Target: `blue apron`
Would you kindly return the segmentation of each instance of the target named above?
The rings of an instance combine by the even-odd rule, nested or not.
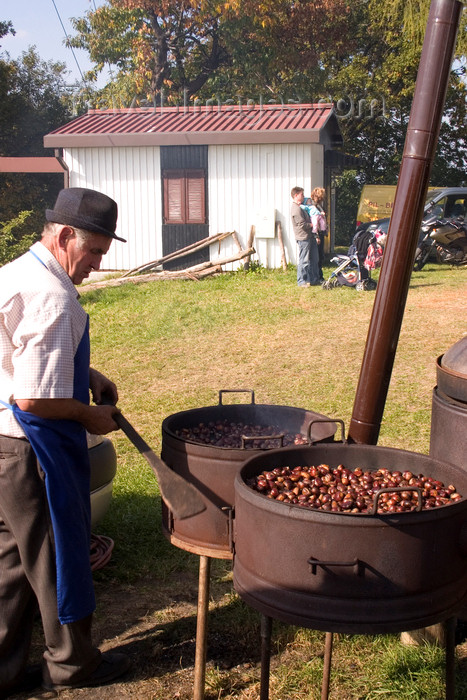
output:
[[[91,614],[95,608],[95,600],[90,559],[91,522],[90,517],[90,464],[85,429],[80,423],[70,420],[52,420],[40,418],[28,412],[21,411],[14,403],[12,409],[27,437],[45,474],[45,482],[55,541],[57,577],[57,598],[59,619],[62,624],[74,622]],[[90,352],[89,317],[74,359],[74,383],[73,398],[89,405],[89,370]]]

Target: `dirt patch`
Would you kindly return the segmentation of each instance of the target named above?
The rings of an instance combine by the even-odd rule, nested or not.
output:
[[[117,700],[130,698],[140,700],[193,700],[196,640],[197,574],[183,574],[183,582],[175,572],[169,580],[165,579],[163,589],[157,580],[145,579],[133,585],[126,586],[97,582],[96,589],[98,604],[94,625],[95,639],[102,650],[111,650],[128,653],[133,667],[122,680],[108,686],[63,691],[58,695],[63,700]],[[226,698],[238,698],[244,700],[257,700],[260,690],[260,639],[258,615],[247,607],[233,594],[231,580],[211,581],[211,599],[208,630],[205,699]],[[292,654],[295,660],[301,653],[303,664],[310,661],[310,649],[294,645],[292,631],[288,640],[286,632],[274,647],[271,659],[271,686],[273,682],[274,668]],[[57,693],[36,691],[10,696],[19,700],[46,700],[57,697]],[[467,671],[467,642],[456,647],[458,663],[463,672]],[[42,639],[38,629],[34,644],[32,662],[40,659]],[[317,648],[313,653],[321,657],[323,649]]]
[[[94,639],[101,649],[123,652],[131,658],[132,668],[121,681],[108,686],[61,691],[58,695],[64,700],[75,699],[86,700],[90,699],[109,700],[131,698],[141,700],[187,700],[193,698],[197,607],[197,575],[183,572],[183,580],[175,573],[161,585],[157,580],[145,579],[134,585],[124,586],[99,582],[95,584],[98,606],[94,621]],[[215,667],[228,675],[227,685],[234,690],[257,685],[260,672],[259,627],[256,613],[248,609],[233,595],[231,581],[211,582],[211,598],[207,648],[206,675]],[[37,691],[10,696],[19,700],[36,698],[41,700],[57,697],[57,693]],[[31,662],[40,662],[43,639],[39,627],[34,640]],[[219,698],[218,692],[211,693],[207,686],[205,698]],[[239,635],[239,606],[243,608],[240,615],[245,622]],[[232,618],[231,633],[225,634],[228,617]]]

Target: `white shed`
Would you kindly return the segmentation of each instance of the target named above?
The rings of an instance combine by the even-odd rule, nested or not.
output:
[[[325,186],[328,196],[328,213],[333,223],[330,194],[331,174],[341,154],[333,150],[343,145],[338,121],[330,104],[300,105],[238,105],[93,110],[44,136],[44,147],[53,149],[69,171],[69,187],[88,187],[102,191],[116,200],[119,206],[118,234],[127,239],[126,244],[115,241],[102,266],[109,270],[127,270],[143,265],[209,236],[234,230],[242,247],[246,248],[252,225],[256,230],[255,245],[257,261],[265,267],[281,267],[281,253],[277,238],[275,222],[281,223],[287,262],[296,263],[296,247],[290,221],[291,187],[303,186],[307,195],[314,186]],[[190,257],[190,263],[220,259],[235,253],[233,240],[229,237]]]

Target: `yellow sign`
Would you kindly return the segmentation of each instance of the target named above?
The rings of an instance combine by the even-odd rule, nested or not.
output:
[[[386,218],[391,216],[396,190],[396,186],[372,185],[365,185],[363,188],[357,214],[357,225],[378,219]]]
[[[396,186],[374,185],[365,185],[362,191],[357,214],[357,226],[362,223],[390,217],[392,213],[396,190]],[[435,187],[429,187],[428,190],[439,189]]]

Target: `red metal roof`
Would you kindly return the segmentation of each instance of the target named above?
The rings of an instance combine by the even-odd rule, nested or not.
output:
[[[332,104],[266,105],[233,104],[227,105],[164,107],[92,110],[46,135],[44,139],[44,147],[154,145],[303,142],[320,142],[322,133],[327,131],[327,139],[342,141]]]

